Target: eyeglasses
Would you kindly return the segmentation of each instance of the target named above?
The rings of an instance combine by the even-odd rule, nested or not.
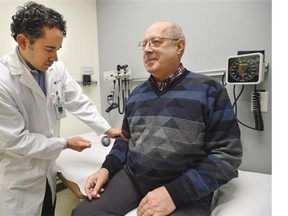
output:
[[[159,47],[163,44],[164,40],[171,40],[176,41],[180,39],[167,38],[161,37],[153,37],[151,38],[147,41],[140,41],[138,44],[138,46],[140,50],[144,50],[148,43],[149,48],[150,47]]]

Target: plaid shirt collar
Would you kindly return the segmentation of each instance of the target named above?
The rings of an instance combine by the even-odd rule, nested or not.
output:
[[[153,79],[152,79],[156,84],[156,86],[160,89],[158,90],[162,91],[166,88],[168,84],[172,83],[175,79],[184,73],[185,69],[182,63],[181,63],[179,67],[177,68],[176,72],[175,72],[167,77],[162,81],[158,84],[153,77]]]

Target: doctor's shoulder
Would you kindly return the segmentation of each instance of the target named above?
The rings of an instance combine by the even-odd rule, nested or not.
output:
[[[4,55],[6,56],[2,56],[0,59],[0,70],[2,74],[2,71],[9,71],[7,70],[11,67],[9,65],[12,60],[10,55]]]
[[[59,60],[58,60],[51,65],[46,72],[48,77],[52,78],[53,82],[59,82],[59,80],[62,84],[63,85],[67,87],[68,83],[70,86],[72,82],[74,87],[76,82],[70,74],[63,61]]]
[[[66,67],[63,61],[59,60],[57,61],[56,61],[49,67],[47,72],[52,71],[57,71],[59,73],[64,73],[66,69]]]
[[[19,64],[16,63],[10,54],[3,56],[0,60],[0,80],[6,84],[12,81],[12,75],[19,75],[23,72],[19,70]]]
[[[63,61],[59,60],[57,61],[56,61],[50,66],[46,72],[48,74],[51,76],[55,77],[56,76],[62,79],[64,79],[68,77],[66,76],[70,76],[69,73],[69,72],[65,65]]]

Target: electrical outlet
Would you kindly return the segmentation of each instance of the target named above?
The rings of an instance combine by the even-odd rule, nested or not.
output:
[[[104,80],[107,81],[111,80],[115,80],[115,75],[117,74],[113,71],[105,71],[103,72],[104,78]]]
[[[121,70],[119,73],[114,71],[105,71],[103,72],[104,80],[106,81],[119,79],[124,80],[125,78],[129,80],[133,79],[132,78],[131,69],[126,69],[128,70],[124,73],[125,72]]]
[[[268,112],[268,92],[264,91],[266,92],[257,92],[260,94],[260,98],[261,112]],[[251,95],[251,111],[254,111],[255,103],[254,99],[253,98],[253,93],[255,92],[252,92]]]

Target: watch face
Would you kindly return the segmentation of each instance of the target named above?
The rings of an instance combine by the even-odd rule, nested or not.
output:
[[[252,83],[250,84],[258,83],[260,80],[260,72],[262,69],[262,61],[263,61],[262,57],[258,52],[257,54],[253,54],[241,55],[229,58],[228,61],[228,78],[227,82],[230,83],[237,83],[241,84],[247,83],[245,84]]]

